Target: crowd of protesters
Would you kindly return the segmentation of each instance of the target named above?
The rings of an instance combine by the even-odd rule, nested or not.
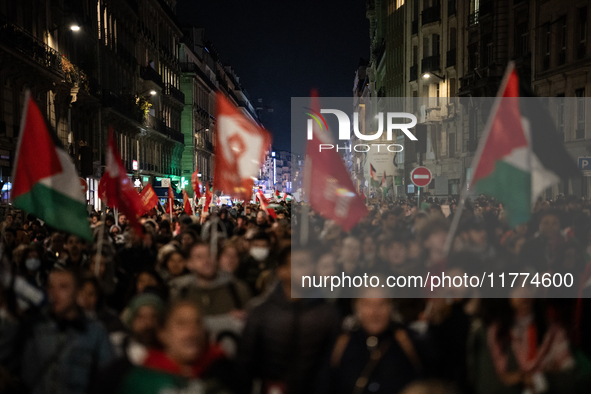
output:
[[[502,205],[483,196],[466,204],[450,254],[444,248],[457,203],[453,199],[427,199],[419,208],[415,199],[369,203],[369,215],[349,232],[298,203],[279,202],[271,212],[253,204],[218,207],[189,216],[178,209],[172,217],[154,210],[141,219],[142,231],[136,234],[124,214],[94,213],[88,218],[96,239],[91,243],[47,227],[42,221],[16,210],[3,217],[0,275],[0,393],[64,394],[85,393],[260,393],[271,394],[318,393],[490,394],[497,393],[591,393],[591,202],[562,196],[555,201],[538,201],[531,221],[514,229],[508,227]],[[532,298],[518,289],[505,298],[486,298],[462,290],[439,299],[424,295],[391,299],[379,288],[359,288],[355,298],[340,298],[335,294],[298,298],[296,279],[308,274],[325,276],[376,270],[385,275],[398,275],[443,265],[449,270],[466,271],[476,264],[502,270],[513,266],[517,272],[532,268],[541,272],[576,272],[577,298]],[[303,213],[309,213],[307,245],[299,244]]]

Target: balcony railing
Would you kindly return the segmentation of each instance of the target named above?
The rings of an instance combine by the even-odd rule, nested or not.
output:
[[[170,84],[166,84],[165,91],[164,91],[166,95],[170,95],[171,96],[178,101],[184,104],[185,102],[185,95],[178,89],[172,85]]]
[[[424,73],[432,71],[437,71],[441,69],[440,60],[440,55],[436,55],[425,58],[423,58],[421,62],[421,73]]]
[[[448,51],[447,50],[446,59],[446,67],[451,67],[456,65],[456,49],[452,49]]]
[[[479,20],[479,11],[477,11],[469,15],[468,25],[470,26],[474,26],[478,24]]]
[[[101,101],[102,106],[106,108],[112,108],[121,114],[129,118],[138,122],[142,122],[144,118],[143,112],[140,107],[134,104],[134,99],[130,96],[119,96],[105,89],[102,94]]]
[[[58,52],[24,30],[17,26],[7,22],[6,18],[0,14],[0,42],[1,42],[21,52],[31,60],[48,69],[63,77],[62,62],[62,57]]]
[[[164,84],[161,77],[158,72],[151,67],[149,66],[144,66],[146,67],[141,67],[140,72],[140,77],[145,80],[149,80],[152,81],[161,87],[164,88]]]
[[[414,65],[410,67],[410,81],[414,81],[418,79],[418,65]]]
[[[448,17],[456,14],[456,0],[448,0]]]
[[[184,137],[183,133],[170,127],[166,126],[165,122],[149,114],[144,121],[144,125],[152,128],[156,130],[162,134],[176,141],[180,142],[184,144]]]
[[[167,136],[176,141],[184,144],[184,137],[183,133],[170,127],[166,127],[166,132]]]
[[[422,11],[421,18],[422,16],[422,25],[423,25],[439,21],[441,20],[441,8],[439,3],[438,5],[428,8]]]
[[[412,35],[417,35],[418,33],[418,20],[414,20],[416,21],[412,21],[412,28],[411,26],[412,32],[411,30]]]

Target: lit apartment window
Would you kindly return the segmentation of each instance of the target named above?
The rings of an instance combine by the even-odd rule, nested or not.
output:
[[[97,13],[98,31],[98,38],[100,42],[102,36],[101,35],[102,30],[101,19],[101,1],[99,0],[97,3]]]

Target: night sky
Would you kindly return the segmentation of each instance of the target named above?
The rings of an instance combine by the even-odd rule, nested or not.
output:
[[[313,87],[318,89],[320,97],[352,97],[354,74],[358,66],[360,57],[367,59],[369,55],[369,22],[365,16],[365,0],[300,0],[296,1],[278,0],[179,0],[176,12],[181,23],[206,28],[206,35],[218,52],[223,63],[233,67],[254,104],[258,106],[258,98],[263,98],[263,105],[273,107],[274,113],[263,112],[260,119],[274,137],[273,147],[278,150],[290,150],[290,97],[307,97]]]

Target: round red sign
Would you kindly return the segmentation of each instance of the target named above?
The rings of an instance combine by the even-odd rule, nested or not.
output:
[[[413,184],[419,187],[423,187],[428,185],[432,179],[432,174],[430,170],[426,167],[417,167],[411,172],[410,177]]]

